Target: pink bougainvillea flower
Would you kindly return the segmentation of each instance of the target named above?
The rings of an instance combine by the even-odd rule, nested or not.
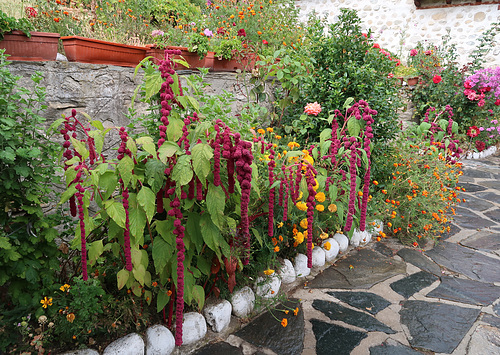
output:
[[[310,103],[306,105],[304,109],[304,113],[311,115],[317,116],[322,110],[321,106],[319,103],[315,102],[314,103]]]
[[[433,78],[433,83],[437,84],[442,81],[442,77],[439,75],[435,75]]]
[[[471,126],[467,131],[467,135],[471,138],[477,137],[480,133],[480,131],[478,127],[476,126]]]
[[[238,36],[246,37],[246,33],[244,29],[239,29],[237,35]]]
[[[418,50],[416,49],[411,49],[410,52],[410,56],[416,56],[418,54]]]

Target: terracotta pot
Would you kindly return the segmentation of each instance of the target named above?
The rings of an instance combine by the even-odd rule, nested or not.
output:
[[[409,86],[413,86],[417,85],[419,78],[417,77],[412,77],[414,78],[410,78],[406,79],[406,81],[408,85]]]
[[[240,70],[246,69],[248,71],[252,70],[255,66],[256,60],[256,56],[246,58],[242,58],[241,60],[234,59],[236,58],[231,59],[217,58],[217,56],[214,60],[214,71],[218,72],[221,71],[226,71],[235,72],[239,69]]]
[[[211,71],[213,68],[214,56],[214,52],[208,52],[204,58],[200,59],[198,53],[190,52],[187,47],[172,46],[168,46],[167,49],[177,49],[181,51],[181,55],[174,56],[174,59],[183,59],[189,64],[189,68],[186,67],[180,64],[177,65],[176,70],[181,70],[201,68],[209,68]],[[158,48],[153,45],[147,45],[148,49],[146,53],[147,56],[152,56],[151,60],[158,65],[160,60],[164,59],[164,54],[165,50]]]
[[[57,56],[58,42],[61,35],[57,33],[37,32],[31,32],[31,38],[27,37],[22,31],[12,31],[12,32],[4,34],[4,39],[0,43],[0,48],[5,48],[5,53],[10,55],[9,60],[32,61],[55,61]]]
[[[67,58],[71,62],[77,62],[114,65],[118,66],[135,67],[146,55],[146,47],[121,44],[76,36],[69,36],[65,37],[61,37]]]

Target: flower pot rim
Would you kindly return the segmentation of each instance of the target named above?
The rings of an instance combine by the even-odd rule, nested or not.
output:
[[[42,37],[48,37],[59,38],[61,37],[59,33],[45,32],[30,31],[31,36]],[[6,35],[22,35],[27,37],[23,31],[18,30],[14,30],[3,34]]]
[[[67,41],[76,40],[84,42],[98,43],[101,44],[119,46],[117,47],[136,49],[147,50],[148,48],[144,46],[138,46],[119,43],[101,40],[86,37],[78,36],[65,36],[61,37],[62,42],[63,41]]]

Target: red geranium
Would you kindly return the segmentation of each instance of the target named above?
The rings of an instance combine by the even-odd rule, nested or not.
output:
[[[480,131],[478,127],[476,126],[471,126],[467,131],[467,133],[466,134],[471,138],[477,137],[480,133]]]
[[[442,81],[442,77],[440,75],[436,75],[433,77],[433,81],[436,85],[437,84]]]
[[[476,149],[477,149],[479,153],[480,152],[484,151],[486,148],[486,146],[484,142],[482,141],[476,141],[475,143]]]
[[[244,29],[239,29],[237,35],[237,36],[241,36],[246,37],[246,33]]]
[[[36,17],[38,13],[37,12],[33,7],[26,7],[25,11],[28,18]]]

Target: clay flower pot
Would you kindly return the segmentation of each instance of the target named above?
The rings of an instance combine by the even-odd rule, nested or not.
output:
[[[129,67],[135,67],[146,55],[146,47],[121,44],[99,40],[76,36],[61,37],[66,55],[70,62],[78,62],[98,64],[104,64]]]
[[[221,71],[226,71],[235,72],[239,69],[240,70],[246,69],[247,71],[251,71],[255,66],[256,60],[256,56],[251,56],[240,59],[242,60],[238,60],[235,58],[230,59],[218,58],[216,57],[214,60],[214,71],[218,72]]]
[[[32,37],[28,37],[21,31],[12,31],[12,32],[4,34],[4,39],[0,43],[0,48],[5,48],[5,53],[10,55],[9,60],[32,61],[55,61],[57,56],[58,42],[60,36],[58,33],[36,32],[30,32]]]
[[[214,56],[214,52],[208,52],[204,58],[200,59],[199,55],[194,52],[190,52],[187,47],[172,46],[168,46],[167,49],[177,49],[181,51],[181,56],[174,56],[174,59],[183,59],[189,64],[189,68],[182,65],[177,65],[176,70],[181,70],[201,68],[208,68],[213,71]],[[164,59],[164,49],[157,48],[153,45],[147,45],[148,49],[146,53],[147,56],[152,56],[151,60],[158,65],[160,60]]]
[[[417,85],[419,78],[420,77],[412,77],[414,78],[410,78],[406,79],[406,81],[408,85],[409,86],[413,86]]]

